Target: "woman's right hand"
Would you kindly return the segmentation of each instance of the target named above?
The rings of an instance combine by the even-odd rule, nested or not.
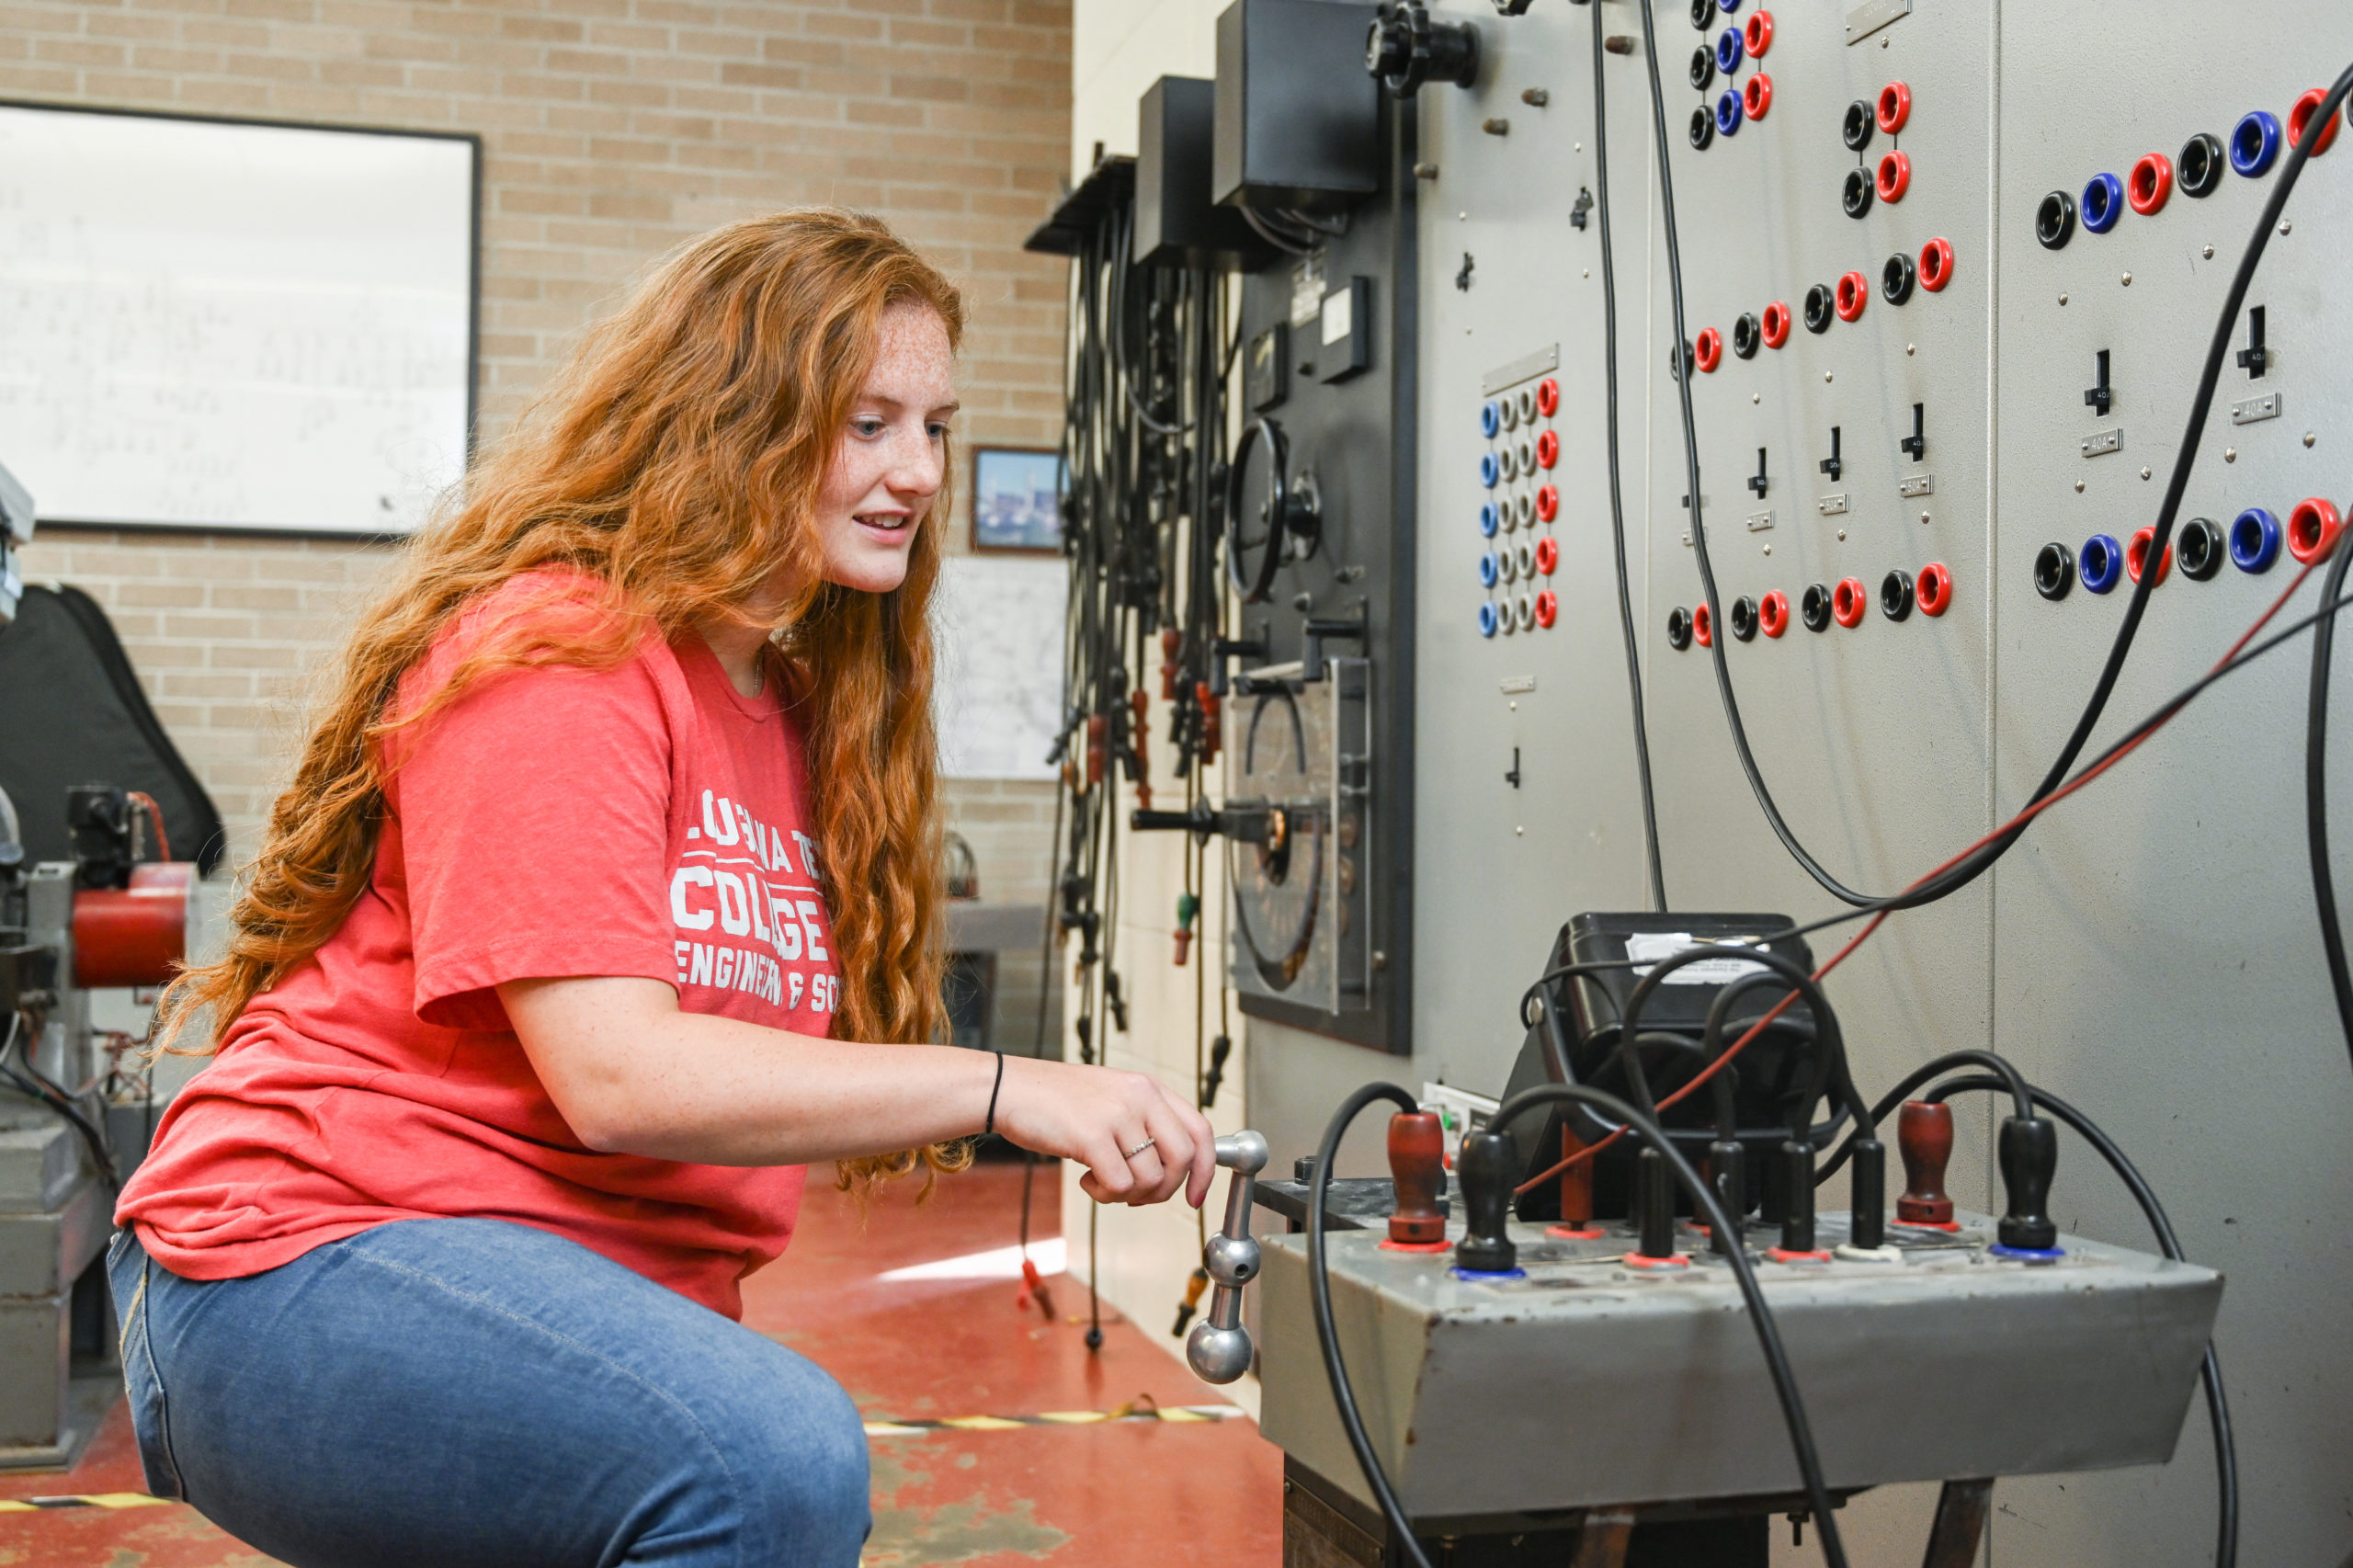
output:
[[[1020,1147],[1080,1162],[1088,1168],[1080,1187],[1094,1200],[1139,1206],[1164,1201],[1183,1186],[1188,1202],[1198,1209],[1208,1198],[1215,1170],[1214,1131],[1204,1115],[1150,1074],[1081,1064],[1008,1056],[997,1098],[995,1130]]]

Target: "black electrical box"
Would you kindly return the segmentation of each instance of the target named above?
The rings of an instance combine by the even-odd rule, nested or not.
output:
[[[1252,412],[1264,413],[1280,405],[1288,398],[1290,362],[1288,323],[1279,319],[1252,337],[1246,350],[1245,372],[1246,403]]]
[[[1231,206],[1327,213],[1349,210],[1380,190],[1386,149],[1381,131],[1378,85],[1366,70],[1366,41],[1378,7],[1351,0],[1239,0],[1218,18],[1212,197]]]
[[[1216,84],[1211,79],[1163,76],[1141,98],[1132,256],[1138,264],[1254,270],[1272,261],[1278,253],[1253,231],[1240,210],[1213,203],[1211,189]]]
[[[1334,384],[1360,374],[1371,367],[1373,316],[1371,278],[1357,276],[1322,296],[1315,325],[1318,341],[1315,362],[1322,381]]]

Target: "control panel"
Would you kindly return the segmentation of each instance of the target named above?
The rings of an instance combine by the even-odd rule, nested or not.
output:
[[[1411,969],[1391,959],[1411,949],[1416,305],[1416,115],[1365,69],[1377,7],[1335,0],[1238,0],[1220,17],[1213,197],[1248,220],[1268,254],[1240,279],[1236,329],[1240,403],[1225,494],[1224,559],[1234,603],[1226,720],[1227,864],[1234,898],[1230,978],[1245,1014],[1387,1051],[1409,1050]]]
[[[1892,895],[2024,808],[2081,722],[2143,571],[2157,580],[2081,765],[2217,661],[2336,534],[2353,488],[2345,424],[2353,340],[2334,259],[2353,224],[2343,147],[2315,155],[2274,219],[2239,312],[2219,319],[2293,147],[2343,141],[2342,117],[2318,118],[2319,91],[2353,58],[2353,16],[2313,3],[2264,8],[2222,29],[2188,5],[2133,12],[1797,0],[1656,0],[1585,5],[1432,7],[1480,34],[1476,77],[1421,89],[1422,424],[1415,1069],[1419,1078],[1499,1093],[1528,1035],[1518,1005],[1570,913],[1652,903],[1641,803],[1650,780],[1667,910],[1780,909],[1807,921],[1849,907],[1801,866],[1763,807],[1847,894]],[[2100,1117],[2183,1212],[2184,1248],[2234,1278],[2219,1323],[2234,1381],[2297,1390],[2276,1434],[2242,1433],[2240,1462],[2353,1467],[2353,1439],[2328,1413],[2353,1396],[2353,1370],[2314,1372],[2303,1347],[2329,1330],[2316,1303],[2353,1287],[2344,1265],[2248,1228],[2353,1114],[2303,857],[2307,640],[2217,687],[1950,897],[1893,916],[1828,982],[1866,1092],[1945,1051],[1991,1048]],[[2211,1549],[2211,1446],[2192,1420],[2171,1469],[2004,1483],[2000,1551],[2029,1562],[2195,1562]],[[2245,1513],[2245,1558],[2334,1561],[2347,1545],[2319,1486]],[[2145,1245],[2143,1220],[2119,1189],[2071,1186],[2069,1229],[2102,1244]],[[2251,1039],[2299,1104],[2251,1101],[2213,1041]],[[1958,1126],[1953,1190],[1991,1194],[1993,1127],[1972,1111]],[[1913,1524],[1885,1526],[1869,1499],[1847,1510],[1856,1551],[1918,1551]],[[2219,327],[2228,347],[2204,428],[2183,449],[2201,369]],[[2152,531],[2181,458],[2190,459],[2169,549],[2150,561]],[[1630,690],[1615,539],[1621,530],[1641,692]],[[2341,760],[2325,784],[2338,822],[2353,803]],[[1262,1125],[1321,1119],[1313,1110],[1253,1103]],[[1813,938],[1827,960],[1856,926]],[[1269,1325],[1285,1263],[1270,1254]]]
[[[1333,1315],[1367,1426],[1392,1484],[1425,1534],[1488,1518],[1622,1503],[1771,1496],[1797,1489],[1781,1415],[1731,1274],[1702,1237],[1683,1237],[1666,1261],[1640,1258],[1630,1228],[1566,1240],[1515,1221],[1515,1277],[1483,1278],[1456,1267],[1451,1254],[1390,1246],[1378,1230],[1340,1231],[1328,1238]],[[1997,1257],[1992,1218],[1959,1210],[1950,1229],[1899,1229],[1885,1257],[1757,1262],[1756,1268],[1800,1386],[1809,1392],[1827,1482],[1836,1488],[2162,1463],[2174,1449],[2222,1288],[2216,1272],[2063,1234],[2061,1260],[2046,1266]],[[1303,1236],[1264,1237],[1264,1435],[1321,1476],[1370,1501],[1335,1412],[1313,1327]],[[1844,1240],[1846,1215],[1821,1216],[1824,1242]],[[1416,1440],[1434,1433],[1477,1434],[1476,1441]],[[2136,1346],[2132,1358],[2111,1354],[2120,1337]],[[1885,1347],[1886,1362],[1859,1354],[1864,1345]]]

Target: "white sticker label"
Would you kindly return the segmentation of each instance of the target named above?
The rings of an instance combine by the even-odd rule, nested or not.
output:
[[[1728,958],[1694,960],[1667,973],[1662,984],[1722,985],[1751,973],[1767,972],[1767,966],[1754,960]],[[1627,957],[1637,964],[1632,972],[1639,977],[1646,977],[1659,961],[1695,947],[1709,947],[1716,944],[1702,943],[1688,933],[1646,933],[1630,937],[1627,941]]]
[[[1321,336],[1323,345],[1328,347],[1346,340],[1352,331],[1352,290],[1344,288],[1324,297],[1321,308]]]
[[[1294,266],[1291,281],[1290,323],[1295,329],[1303,327],[1315,319],[1323,297],[1324,274],[1323,257],[1319,250],[1302,259]]]

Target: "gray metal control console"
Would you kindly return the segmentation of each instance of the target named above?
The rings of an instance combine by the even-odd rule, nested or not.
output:
[[[1328,1235],[1335,1321],[1366,1426],[1404,1508],[1418,1520],[1789,1493],[1799,1477],[1770,1378],[1732,1273],[1691,1233],[1681,1267],[1635,1268],[1623,1260],[1634,1242],[1621,1225],[1597,1239],[1551,1239],[1542,1226],[1512,1223],[1524,1278],[1468,1280],[1452,1272],[1452,1255],[1389,1251],[1377,1229]],[[1751,1227],[1757,1272],[1794,1369],[1834,1493],[1887,1483],[2097,1470],[2165,1461],[2172,1454],[2222,1293],[2217,1271],[2067,1235],[2060,1261],[2030,1265],[1993,1256],[1994,1220],[1963,1212],[1956,1233],[1893,1226],[1894,1261],[1772,1262],[1772,1228]],[[1263,1431],[1296,1461],[1370,1500],[1336,1415],[1316,1340],[1303,1234],[1264,1238]],[[1819,1217],[1824,1247],[1845,1241],[1844,1212]]]

